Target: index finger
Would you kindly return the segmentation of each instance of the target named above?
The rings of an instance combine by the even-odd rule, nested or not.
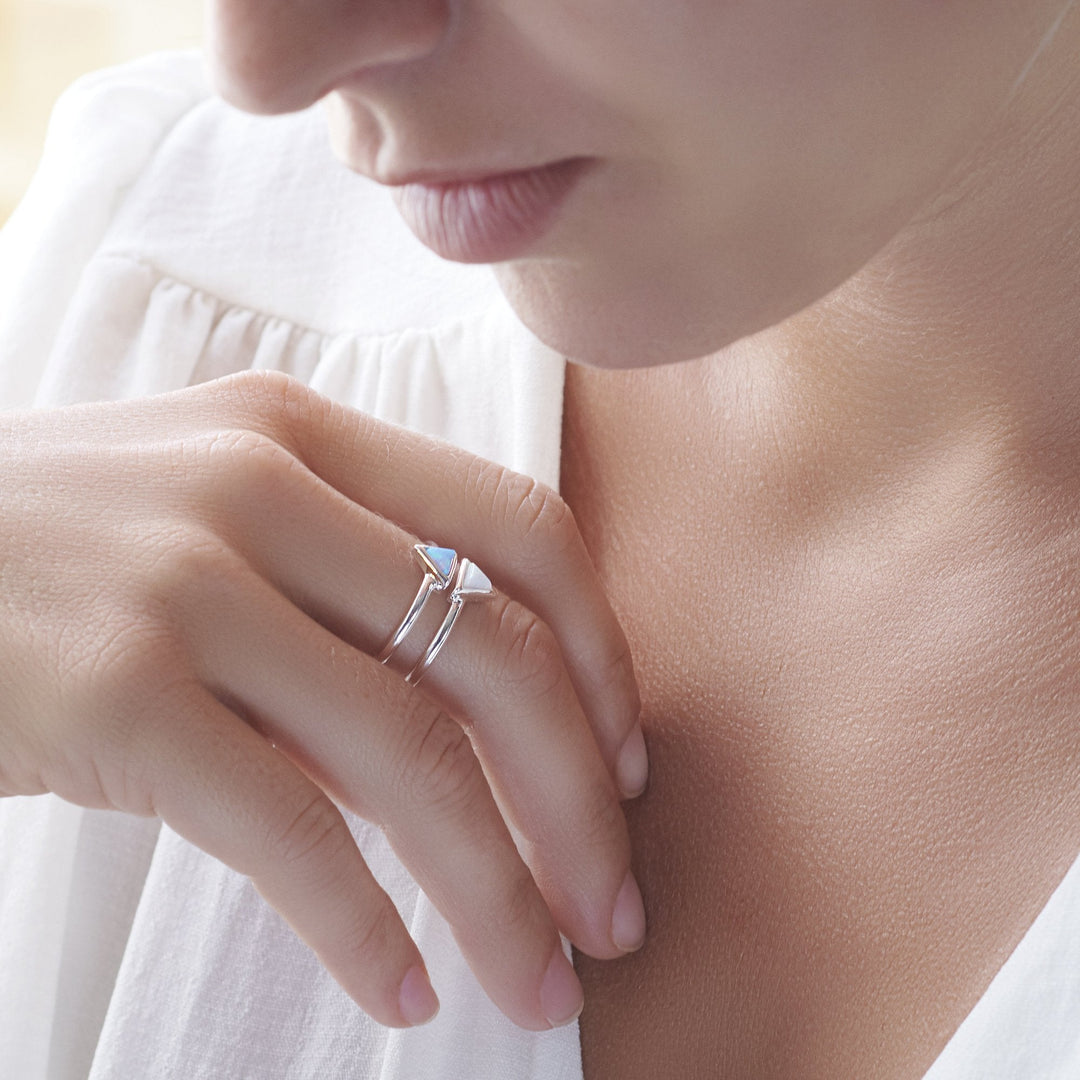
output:
[[[378,1022],[396,1028],[426,1022],[438,1006],[422,958],[392,902],[366,864],[340,811],[320,788],[263,737],[208,693],[191,693],[181,723],[145,724],[154,812],[177,833],[252,880],[259,893],[281,913],[353,999]]]

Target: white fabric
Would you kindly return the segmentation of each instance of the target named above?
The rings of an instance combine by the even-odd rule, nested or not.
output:
[[[552,483],[558,480],[563,362],[519,327],[486,269],[445,265],[410,238],[383,192],[332,162],[319,110],[267,122],[245,116],[209,98],[198,57],[168,54],[93,76],[70,90],[56,112],[43,165],[28,196],[0,237],[0,407],[127,397],[163,391],[250,367],[285,370],[343,402],[463,446]],[[484,996],[444,922],[401,866],[378,830],[346,814],[369,865],[395,902],[426,960],[443,1008],[433,1024],[410,1031],[388,1031],[362,1013],[247,881],[153,821],[85,809],[45,796],[0,800],[0,1078],[6,1080],[253,1078],[260,1080],[582,1080],[577,1025],[537,1035],[513,1026]]]
[[[210,97],[198,54],[162,54],[79,81],[56,109],[43,164],[25,201],[0,235],[0,408],[135,396],[183,386],[250,367],[286,370],[342,402],[445,439],[557,484],[564,363],[519,326],[486,269],[451,266],[430,255],[404,229],[384,192],[332,161],[320,109],[275,119],[244,116]],[[433,1025],[391,1033],[362,1014],[246,881],[156,822],[79,808],[46,795],[0,801],[0,1077],[24,1080],[203,1078],[402,1080],[583,1080],[576,1025],[539,1035],[518,1030],[486,1000],[441,919],[374,828],[347,814],[367,860],[396,903],[428,962],[443,1008]],[[1080,1075],[1080,871],[1075,867],[927,1076],[927,1080],[1070,1080]]]

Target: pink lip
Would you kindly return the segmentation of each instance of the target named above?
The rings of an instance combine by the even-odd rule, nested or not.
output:
[[[409,182],[394,188],[393,197],[407,225],[422,242],[444,258],[465,263],[493,263],[516,257],[533,245],[552,226],[558,210],[590,163],[587,159],[575,158],[538,168],[466,180]]]

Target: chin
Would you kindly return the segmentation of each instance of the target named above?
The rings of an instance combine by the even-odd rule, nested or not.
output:
[[[813,295],[769,295],[764,289],[751,300],[744,285],[726,292],[714,288],[707,297],[693,291],[673,288],[669,276],[659,273],[649,282],[596,285],[560,262],[552,265],[539,261],[501,264],[493,267],[501,289],[523,324],[545,344],[576,364],[609,369],[632,369],[684,362],[709,356],[742,339],[783,321],[814,299]]]

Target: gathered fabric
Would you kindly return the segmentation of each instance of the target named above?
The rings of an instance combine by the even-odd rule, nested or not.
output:
[[[71,88],[56,110],[45,159],[31,191],[0,237],[0,408],[45,407],[155,395],[253,368],[285,372],[344,404],[455,444],[552,484],[557,483],[564,362],[520,327],[485,268],[456,268],[441,262],[407,236],[383,191],[331,164],[318,111],[285,119],[286,132],[256,122],[209,97],[198,54],[170,54],[92,76]],[[465,962],[447,925],[401,864],[380,830],[342,808],[357,843],[421,949],[443,1006],[435,1022],[414,1030],[386,1030],[362,1012],[247,880],[154,820],[82,808],[48,795],[0,800],[0,1076],[29,1080],[129,1080],[133,1077],[392,1080],[582,1080],[577,1026],[537,1034],[518,1029],[491,1004]]]
[[[28,195],[0,236],[0,410],[157,395],[252,368],[286,372],[341,403],[436,437],[554,485],[558,485],[564,362],[520,325],[486,268],[447,265],[418,244],[401,223],[385,191],[347,171],[330,156],[321,109],[275,118],[245,116],[211,96],[198,52],[160,54],[79,80],[57,106],[41,168]],[[583,1080],[577,1024],[542,1034],[519,1030],[491,1004],[470,971],[448,927],[377,829],[345,809],[346,820],[373,873],[392,898],[425,958],[443,1007],[434,1023],[411,1031],[383,1029],[360,1010],[250,883],[155,820],[81,808],[48,795],[0,800],[0,1076],[31,1080],[129,1080],[133,1077],[391,1080]],[[1075,867],[928,1075],[929,1080],[1025,1080],[1080,1076],[1080,873]]]

